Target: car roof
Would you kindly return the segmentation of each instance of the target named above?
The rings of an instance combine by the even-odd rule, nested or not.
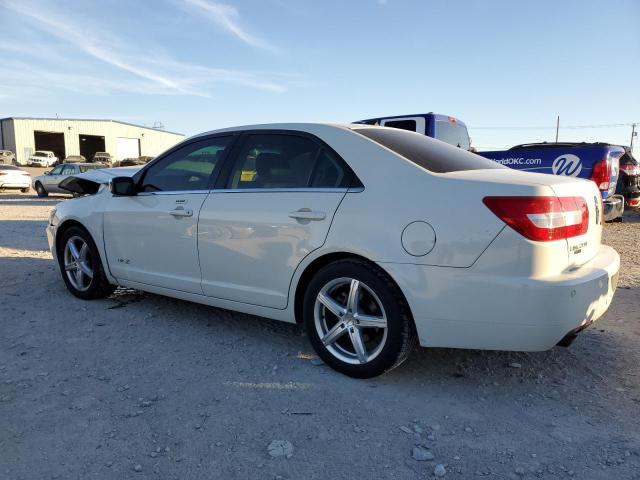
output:
[[[345,129],[349,129],[352,124],[326,123],[273,123],[269,124],[254,124],[230,127],[203,132],[190,138],[195,138],[208,135],[220,133],[245,131],[246,130],[291,130],[305,132],[315,130],[319,127],[331,127]]]

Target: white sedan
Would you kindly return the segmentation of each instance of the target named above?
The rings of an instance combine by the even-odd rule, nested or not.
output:
[[[31,182],[31,177],[28,172],[16,166],[0,164],[0,191],[8,189],[18,189],[24,193],[26,193],[30,190]]]
[[[66,286],[76,296],[88,300],[109,295],[118,285],[289,322],[304,323],[312,346],[328,365],[352,377],[372,377],[405,361],[416,341],[422,346],[531,351],[548,349],[559,343],[564,344],[606,312],[615,291],[620,256],[613,249],[601,244],[602,204],[594,182],[556,176],[519,172],[431,138],[399,129],[361,125],[277,124],[233,128],[206,133],[182,142],[136,172],[112,178],[108,185],[88,187],[86,196],[61,203],[52,214],[47,231],[51,250],[57,260]],[[92,184],[85,178],[74,189]]]

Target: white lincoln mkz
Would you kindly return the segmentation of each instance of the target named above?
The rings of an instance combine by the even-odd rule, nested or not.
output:
[[[304,323],[313,348],[330,367],[353,377],[370,377],[385,372],[405,360],[417,339],[421,346],[534,351],[569,342],[577,332],[599,318],[610,305],[616,286],[620,258],[614,249],[601,244],[602,212],[600,193],[593,182],[565,177],[520,172],[422,135],[398,129],[362,125],[278,124],[232,128],[198,135],[175,146],[138,171],[117,169],[98,171],[104,180],[92,183],[90,172],[73,187],[90,194],[62,202],[53,213],[46,233],[68,290],[82,300],[108,296],[118,285],[284,321]]]

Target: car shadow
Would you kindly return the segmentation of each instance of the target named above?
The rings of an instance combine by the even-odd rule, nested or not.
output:
[[[32,220],[0,220],[0,248],[5,248],[19,250],[28,250],[41,252],[48,249],[48,245],[45,230],[47,224],[47,220],[40,220],[34,219]],[[34,235],[35,230],[38,234]]]
[[[46,197],[39,197],[36,195],[25,194],[7,193],[0,192],[0,205],[15,206],[53,206],[61,201],[71,198],[71,196],[65,195],[50,195]]]
[[[365,381],[379,386],[392,385],[396,388],[421,389],[428,384],[454,388],[473,385],[480,389],[522,389],[527,386],[547,384],[579,387],[586,370],[587,375],[599,375],[594,372],[600,367],[592,365],[594,343],[600,343],[601,330],[593,327],[581,333],[571,348],[557,347],[541,352],[517,352],[438,348],[416,348],[403,365],[379,377]],[[181,328],[201,330],[196,336],[209,335],[213,338],[229,338],[242,339],[264,347],[292,354],[303,361],[315,358],[315,353],[307,340],[304,326],[264,318],[129,289],[118,289],[109,299],[108,309],[134,308],[140,312],[159,311],[163,315],[154,315],[154,322],[179,319]],[[623,348],[617,345],[615,340],[608,339],[606,348],[601,348],[598,353],[602,365],[614,363]],[[342,380],[348,378],[332,371],[324,371]],[[311,371],[319,370],[307,362]]]

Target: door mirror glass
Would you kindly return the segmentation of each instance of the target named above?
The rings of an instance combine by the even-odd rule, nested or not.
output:
[[[110,190],[113,195],[120,196],[132,196],[136,195],[135,182],[131,177],[116,177],[110,181]]]

